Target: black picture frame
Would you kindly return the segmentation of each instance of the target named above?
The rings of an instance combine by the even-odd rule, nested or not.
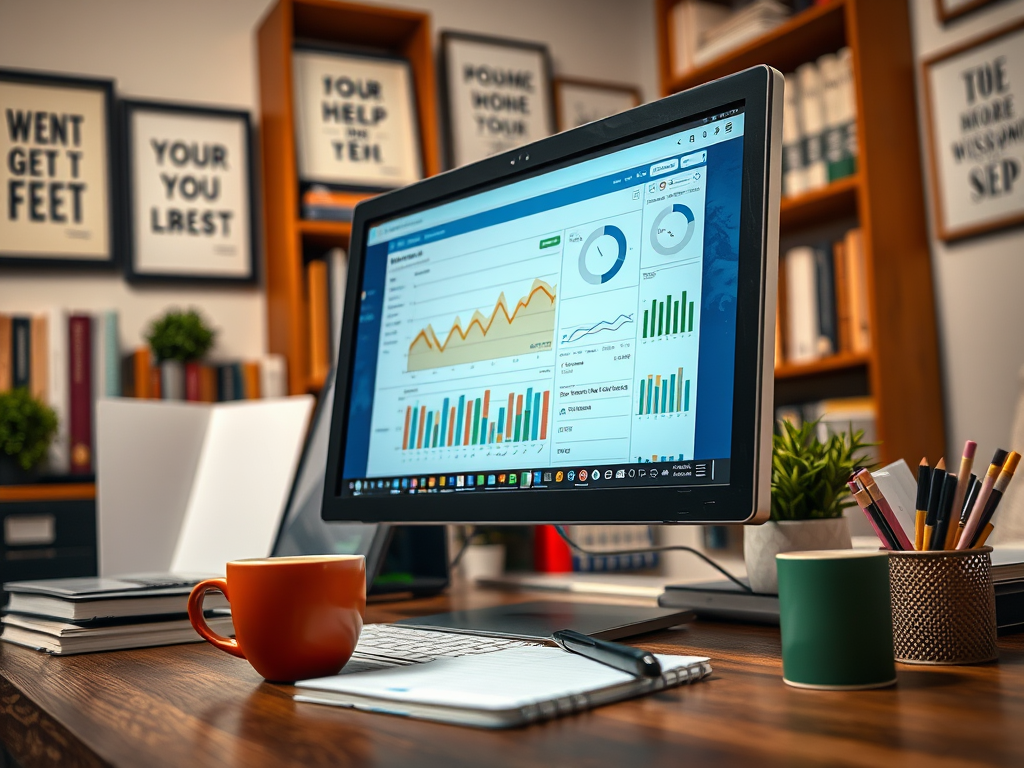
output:
[[[443,29],[440,34],[440,43],[438,56],[439,66],[438,76],[440,101],[442,108],[443,143],[445,167],[450,169],[474,160],[458,163],[453,113],[454,102],[449,83],[449,69],[451,65],[451,57],[449,47],[453,42],[466,42],[492,46],[496,48],[508,48],[527,51],[539,55],[542,61],[542,70],[546,83],[546,92],[541,96],[547,111],[546,129],[548,137],[556,132],[556,107],[554,93],[554,80],[552,60],[548,46],[543,43]],[[531,140],[537,140],[545,137],[536,137]],[[530,143],[529,139],[520,143]]]
[[[45,256],[8,248],[0,236],[0,265],[38,269],[60,269],[109,270],[118,268],[122,260],[122,246],[120,220],[120,190],[119,158],[116,149],[119,140],[116,113],[115,81],[111,79],[79,77],[65,74],[6,68],[0,68],[0,84],[7,83],[88,90],[100,93],[103,100],[102,114],[106,125],[106,141],[102,144],[107,156],[102,164],[106,177],[106,212],[103,218],[107,228],[107,243],[106,254],[98,257],[86,256]],[[6,155],[2,160],[0,186],[6,187],[8,162]],[[0,102],[0,112],[4,113],[4,131],[7,131],[5,106]],[[7,208],[7,192],[5,188],[0,194]]]
[[[251,115],[246,111],[172,102],[125,99],[120,102],[121,154],[122,220],[123,264],[126,281],[133,283],[158,283],[162,282],[249,285],[257,284],[260,277],[258,255],[260,246],[256,168],[256,150]],[[147,112],[237,121],[243,125],[243,130],[246,182],[243,186],[244,199],[248,207],[248,222],[244,225],[249,241],[248,254],[244,257],[247,268],[245,276],[162,271],[153,271],[140,267],[136,241],[137,228],[133,174],[133,154],[136,148],[136,138],[133,133],[132,117],[139,112]]]
[[[382,184],[347,182],[312,178],[305,175],[300,160],[300,143],[305,140],[298,124],[294,125],[296,158],[296,166],[300,192],[304,192],[315,186],[325,188],[333,191],[374,194],[388,191],[423,179],[425,175],[419,108],[415,84],[415,73],[410,59],[395,53],[380,51],[370,51],[342,44],[334,44],[320,40],[296,39],[292,49],[293,73],[295,55],[305,53],[331,55],[339,58],[400,65],[404,68],[408,79],[408,102],[410,118],[409,128],[416,169],[406,180],[396,183]],[[293,120],[298,121],[299,99],[296,86],[293,81]]]

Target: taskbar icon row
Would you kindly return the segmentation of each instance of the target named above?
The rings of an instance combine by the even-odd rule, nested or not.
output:
[[[703,478],[714,475],[714,461],[704,462],[686,462],[684,474],[674,470],[684,469],[684,465],[664,466],[631,466],[535,470],[515,470],[504,472],[423,475],[382,478],[351,479],[347,481],[348,491],[353,495],[407,494],[542,488],[567,488],[599,485],[606,481],[619,481],[615,485],[645,483],[659,480],[669,482],[683,474],[688,477]]]

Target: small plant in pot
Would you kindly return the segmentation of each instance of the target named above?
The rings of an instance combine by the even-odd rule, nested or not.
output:
[[[851,548],[851,537],[843,511],[854,503],[848,492],[847,483],[855,467],[868,466],[870,460],[866,450],[875,444],[863,442],[864,432],[834,434],[823,441],[818,436],[818,421],[808,422],[799,427],[783,420],[773,442],[770,522],[744,529],[744,552],[749,581],[754,592],[775,594],[778,588],[775,555],[783,552]]]
[[[161,371],[161,389],[163,399],[178,400],[185,399],[185,366],[203,358],[213,345],[216,333],[205,322],[197,310],[190,308],[187,312],[170,311],[152,323],[146,337]]]
[[[32,396],[26,388],[20,387],[0,394],[0,484],[11,484],[31,482],[38,474],[57,429],[57,416],[49,406]]]

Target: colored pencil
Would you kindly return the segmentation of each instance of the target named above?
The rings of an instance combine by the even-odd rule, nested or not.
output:
[[[996,480],[1009,453],[1002,449],[996,449],[973,508],[957,545],[957,549],[968,549],[976,536],[981,527],[981,518]]]
[[[916,508],[915,531],[915,549],[919,551],[923,549],[925,520],[927,515],[927,505],[932,471],[927,462],[926,456],[919,464]]]
[[[930,550],[931,542],[938,515],[941,492],[946,475],[944,459],[940,459],[932,471],[930,480],[927,512],[924,533],[924,550]]]
[[[972,472],[970,479],[966,496],[961,511],[953,546],[955,548],[961,538],[963,531],[980,489],[980,484],[976,475]]]
[[[855,480],[849,480],[848,485],[855,500],[864,513],[869,523],[885,549],[892,550],[896,549],[895,539],[886,530],[880,515],[874,507],[869,495]]]
[[[1020,461],[1021,455],[1012,451],[1007,457],[991,492],[978,526],[983,530],[991,525],[992,518]],[[972,548],[979,546],[983,535],[979,533],[971,544]]]
[[[964,446],[959,471],[957,477],[957,485],[951,508],[959,515],[968,488],[967,488],[972,469],[977,446],[975,441],[967,440]],[[950,550],[955,546],[959,525],[951,520],[948,526],[947,534],[943,549]]]
[[[893,535],[899,550],[912,551],[914,547],[888,502],[878,487],[869,470],[864,469],[856,476],[876,506]]]
[[[936,551],[944,551],[948,531],[953,513],[952,509],[957,487],[957,475],[953,473],[946,473],[940,495],[939,509],[931,543],[930,549]]]

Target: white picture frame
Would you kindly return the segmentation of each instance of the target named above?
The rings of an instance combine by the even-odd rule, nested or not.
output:
[[[256,282],[257,238],[250,116],[248,112],[169,103],[127,100],[122,102],[125,245],[125,274],[128,281],[197,281],[250,284]]]
[[[550,53],[544,44],[449,31],[441,32],[441,89],[445,115],[447,167],[458,167],[539,140],[555,132]]]
[[[383,191],[407,185],[423,178],[421,149],[412,68],[406,59],[298,45],[292,55],[296,157],[300,186],[316,184],[339,190]]]
[[[939,239],[951,241],[1024,224],[1024,140],[1021,136],[1020,104],[1024,103],[1024,21],[940,53],[922,64],[935,225]]]

